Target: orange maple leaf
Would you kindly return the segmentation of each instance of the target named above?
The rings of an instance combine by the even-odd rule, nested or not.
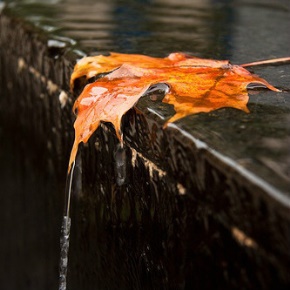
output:
[[[208,112],[225,107],[231,107],[248,112],[247,105],[248,100],[247,87],[250,83],[258,83],[274,91],[280,91],[261,78],[252,74],[241,66],[231,64],[227,61],[220,61],[196,58],[180,53],[173,53],[164,58],[155,58],[147,56],[113,53],[109,56],[85,57],[77,63],[71,78],[71,87],[73,88],[75,80],[81,77],[90,78],[101,74],[108,73],[96,81],[86,86],[74,105],[74,110],[77,110],[77,117],[74,125],[75,129],[75,138],[69,162],[69,171],[75,159],[79,143],[82,142],[86,143],[93,133],[99,126],[101,121],[110,122],[114,125],[117,136],[121,141],[121,118],[139,99],[148,89],[152,84],[165,83],[170,87],[162,102],[172,104],[176,112],[166,123],[173,122],[188,115],[203,112]]]

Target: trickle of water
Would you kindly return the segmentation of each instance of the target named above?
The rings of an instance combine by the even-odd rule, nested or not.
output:
[[[126,169],[127,171],[126,164],[126,152],[124,148],[122,143],[117,145],[117,149],[115,153],[115,169],[116,179],[116,183],[120,186],[124,184],[126,180]]]
[[[69,217],[65,216],[63,218],[61,232],[60,245],[61,249],[60,254],[59,277],[59,290],[66,290],[67,278],[68,259],[69,243],[71,220]]]
[[[62,222],[61,234],[60,241],[60,251],[59,274],[59,290],[66,290],[67,278],[68,259],[69,245],[69,240],[71,224],[70,213],[70,206],[72,186],[73,174],[74,176],[75,160],[72,165],[72,167],[68,175],[65,193],[65,201],[64,214]]]

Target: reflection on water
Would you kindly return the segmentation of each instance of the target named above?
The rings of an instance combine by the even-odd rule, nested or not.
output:
[[[184,0],[180,1],[157,0],[129,1],[97,1],[85,0],[81,2],[72,0],[56,1],[31,1],[19,0],[16,9],[14,2],[10,5],[21,14],[51,34],[52,38],[56,36],[63,36],[77,41],[76,45],[69,44],[73,48],[83,50],[87,53],[93,54],[111,51],[130,53],[140,53],[155,56],[164,56],[174,51],[189,52],[197,56],[202,57],[221,59],[230,59],[238,64],[260,59],[282,57],[278,50],[282,51],[289,47],[288,30],[288,25],[274,26],[268,20],[271,16],[272,22],[287,21],[288,2],[284,0],[276,1],[257,1],[253,3],[241,0],[220,1],[210,0],[203,1],[199,0],[191,1]],[[264,37],[263,31],[272,31],[271,35],[276,35],[279,48],[271,45],[272,37]]]
[[[221,2],[209,1],[151,1],[81,1],[59,1],[57,5],[52,5],[47,2],[40,4],[23,1],[18,1],[23,3],[18,9],[21,14],[25,14],[28,19],[55,35],[61,35],[77,40],[77,46],[90,53],[94,53],[106,51],[114,51],[130,53],[140,53],[163,56],[173,51],[184,51],[191,52],[199,56],[208,56],[222,58],[230,55],[231,44],[231,28],[233,24],[235,12],[230,1]]]

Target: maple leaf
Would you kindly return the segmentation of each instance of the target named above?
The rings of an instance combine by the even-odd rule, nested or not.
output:
[[[265,80],[251,73],[241,66],[231,64],[226,60],[219,61],[207,59],[202,59],[179,53],[173,53],[164,58],[154,58],[148,56],[113,53],[109,56],[85,57],[77,63],[71,78],[72,89],[77,78],[84,77],[88,79],[103,74],[98,80],[86,86],[74,104],[74,108],[77,112],[77,117],[74,125],[75,129],[75,138],[69,162],[69,172],[72,163],[75,159],[79,143],[82,142],[86,143],[101,122],[110,122],[114,125],[118,138],[122,140],[121,123],[122,117],[146,92],[150,86],[160,83],[165,83],[170,87],[162,101],[173,105],[176,113],[165,123],[173,122],[188,115],[203,112],[208,112],[225,107],[235,108],[248,112],[247,105],[248,99],[247,86],[252,83],[258,83],[273,91],[279,91]]]

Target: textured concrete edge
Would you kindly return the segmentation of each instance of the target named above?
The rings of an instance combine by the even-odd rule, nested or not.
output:
[[[50,36],[39,28],[35,27],[32,23],[16,16],[8,9],[7,12],[4,8],[4,12],[0,12],[1,28],[1,33],[0,37],[1,45],[7,54],[10,54],[18,58],[18,63],[17,72],[20,72],[24,69],[28,69],[30,73],[47,85],[47,91],[51,94],[57,91],[69,92],[69,81],[74,65],[79,57],[67,43],[65,47],[55,46],[51,44]],[[64,107],[65,103],[62,104]]]
[[[285,213],[287,213],[286,217],[289,218],[290,206],[290,198],[282,192],[268,183],[264,180],[255,175],[240,165],[232,159],[226,156],[211,148],[204,142],[200,140],[180,129],[177,125],[172,123],[168,126],[177,130],[182,134],[192,141],[195,145],[197,149],[205,149],[211,154],[213,158],[218,160],[217,164],[219,162],[226,166],[231,173],[242,178],[252,186],[258,187],[263,194],[267,195],[271,202],[275,202],[285,209]]]
[[[3,12],[0,16],[0,24],[1,28],[0,41],[0,53],[2,61],[1,67],[2,73],[6,72],[8,74],[5,78],[1,78],[1,87],[7,87],[8,93],[14,97],[10,100],[3,98],[1,101],[3,112],[2,118],[7,118],[6,123],[13,120],[13,116],[17,115],[19,122],[23,125],[26,121],[25,129],[29,135],[40,138],[44,138],[49,151],[53,152],[56,159],[53,163],[56,169],[63,171],[63,167],[67,165],[67,160],[70,148],[73,142],[73,119],[72,108],[74,97],[70,92],[69,85],[69,79],[75,62],[78,57],[68,47],[67,51],[61,51],[59,55],[51,55],[50,49],[47,44],[48,40],[48,36],[43,34],[30,23],[26,21]],[[37,124],[31,124],[27,127],[28,123],[41,114],[44,120],[37,120]],[[20,93],[28,89],[27,93],[16,96],[14,95],[20,87]],[[37,95],[36,99],[31,95],[32,93]],[[35,128],[36,127],[37,132],[32,132]]]
[[[159,173],[161,178],[165,172],[170,181],[176,184],[180,195],[185,195],[199,205],[200,210],[209,210],[215,218],[228,229],[240,244],[258,249],[263,252],[266,256],[272,253],[271,257],[289,257],[287,244],[290,240],[289,225],[289,201],[281,192],[241,166],[231,159],[218,152],[205,143],[185,131],[176,124],[171,124],[163,131],[162,122],[159,118],[152,119],[141,114],[132,111],[124,118],[125,132],[124,136],[125,144],[137,151],[142,158],[154,164],[153,168]],[[147,136],[155,136],[155,140],[149,140]],[[266,234],[269,239],[263,239]],[[276,241],[282,241],[279,246]],[[279,264],[277,259],[275,264]]]

